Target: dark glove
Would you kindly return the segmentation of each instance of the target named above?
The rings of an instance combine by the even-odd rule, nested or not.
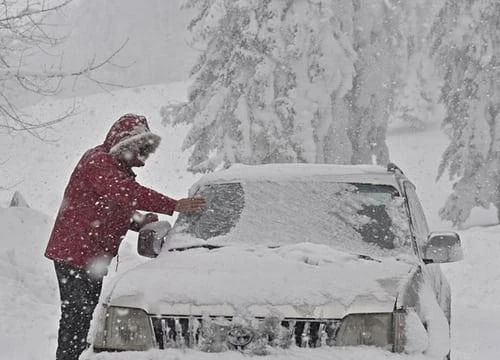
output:
[[[156,214],[152,213],[142,214],[138,212],[135,212],[131,220],[131,222],[130,229],[134,231],[138,231],[144,226],[153,222],[155,222],[159,220],[158,216]]]
[[[159,221],[158,215],[154,213],[147,213],[144,218],[144,221],[141,227],[147,224],[154,222]]]

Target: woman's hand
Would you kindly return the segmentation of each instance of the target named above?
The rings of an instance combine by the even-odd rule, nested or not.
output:
[[[192,198],[186,198],[178,200],[176,205],[175,210],[176,211],[180,213],[190,213],[195,212],[202,209],[205,205],[205,199],[198,197],[194,197]]]

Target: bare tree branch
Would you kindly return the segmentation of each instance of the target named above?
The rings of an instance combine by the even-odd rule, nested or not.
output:
[[[33,70],[28,61],[34,50],[43,51],[63,42],[65,37],[50,35],[49,26],[46,20],[49,15],[67,6],[73,0],[55,0],[49,5],[45,0],[25,0],[25,2],[18,1],[0,0],[0,128],[9,131],[25,131],[39,139],[43,140],[37,131],[65,119],[74,113],[74,107],[55,119],[42,122],[36,122],[28,121],[26,115],[20,112],[12,101],[9,94],[20,89],[36,94],[47,96],[58,94],[62,87],[62,82],[66,79],[74,79],[74,83],[83,76],[107,91],[106,87],[120,87],[120,85],[98,80],[92,75],[95,71],[112,62],[118,53],[126,46],[128,39],[118,48],[102,60],[98,61],[94,58],[81,68],[70,71],[63,71],[61,54],[61,62],[58,67],[49,69]]]
[[[26,7],[15,15],[7,16],[7,14],[10,8],[7,1],[3,0],[1,2],[4,8],[4,16],[0,18],[0,22],[6,22],[14,20],[18,20],[36,15],[40,15],[53,12],[63,8],[67,5],[73,1],[71,0],[66,0],[59,4],[50,7],[46,7],[42,4],[42,8],[35,9],[30,6],[37,4],[33,2],[28,0]]]
[[[107,57],[101,61],[96,63],[95,58],[86,66],[78,70],[72,71],[46,71],[42,72],[30,70],[19,65],[16,67],[8,66],[0,69],[0,81],[16,78],[21,78],[24,80],[31,78],[40,80],[63,79],[71,77],[76,77],[91,73],[105,65],[110,64],[111,60],[127,45],[128,38],[122,45]],[[4,62],[3,65],[7,65]],[[0,62],[2,62],[1,57]]]

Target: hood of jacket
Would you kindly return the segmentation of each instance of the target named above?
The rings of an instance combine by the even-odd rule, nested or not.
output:
[[[126,114],[114,123],[108,133],[103,144],[105,150],[115,157],[120,158],[132,155],[140,157],[144,159],[156,150],[160,142],[161,137],[151,132],[146,117],[133,114]]]

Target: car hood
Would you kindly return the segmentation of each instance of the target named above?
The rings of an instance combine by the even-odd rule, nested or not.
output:
[[[151,314],[195,316],[206,314],[221,316],[231,316],[242,313],[253,316],[277,316],[299,318],[341,318],[349,313],[364,312],[389,312],[393,310],[398,295],[408,280],[415,265],[392,258],[374,259],[341,252],[324,245],[304,243],[276,248],[250,248],[239,246],[230,246],[214,249],[198,248],[180,251],[165,251],[157,258],[128,271],[116,281],[107,301],[109,305],[143,308]]]

